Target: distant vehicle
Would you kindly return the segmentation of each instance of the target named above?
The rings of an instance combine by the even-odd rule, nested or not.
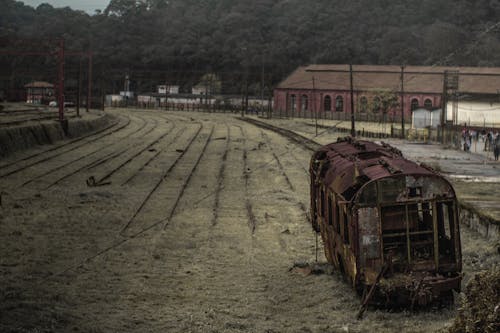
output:
[[[448,180],[429,167],[417,164],[404,158],[399,150],[386,144],[381,145],[368,141],[357,140],[347,137],[322,147],[313,154],[310,164],[311,190],[311,222],[314,230],[321,233],[327,260],[342,273],[363,298],[363,304],[375,304],[391,306],[424,305],[438,301],[446,303],[454,302],[452,290],[460,291],[462,263],[459,224],[458,204],[455,192]]]

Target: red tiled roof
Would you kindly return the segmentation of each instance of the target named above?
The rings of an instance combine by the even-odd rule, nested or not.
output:
[[[500,87],[500,67],[442,67],[420,66],[405,66],[404,71],[404,90],[408,93],[442,93],[444,73],[446,71],[459,71],[459,91],[463,93],[488,94],[498,94]],[[299,67],[290,75],[278,85],[277,89],[287,89],[350,90],[350,80],[349,65],[322,65],[318,64]],[[400,82],[401,66],[365,65],[353,65],[353,86],[355,91],[377,91],[381,90],[400,91],[401,80]]]

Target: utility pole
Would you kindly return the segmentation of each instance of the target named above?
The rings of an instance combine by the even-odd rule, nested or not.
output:
[[[82,77],[82,59],[80,56],[79,62],[78,81],[77,97],[76,102],[76,109],[77,117],[80,117],[80,111],[81,95]]]
[[[261,116],[263,115],[264,111],[264,81],[265,71],[264,60],[264,56],[262,56],[262,63],[261,80]]]
[[[92,86],[92,56],[93,56],[91,51],[89,51],[88,58],[88,80],[87,95],[86,112],[89,112],[89,110],[91,106],[91,100],[92,94],[91,96]]]
[[[403,140],[405,137],[405,127],[404,108],[404,66],[405,65],[401,66],[401,110],[401,123],[402,133],[401,135]]]
[[[165,110],[168,111],[168,100],[169,86],[167,82],[168,81],[168,77],[166,74],[165,83]]]
[[[245,115],[245,113],[248,108],[248,64],[246,65],[245,74],[245,94],[244,101],[243,105],[242,112],[241,116],[244,117]]]
[[[354,137],[356,136],[355,128],[354,109],[354,102],[353,83],[353,73],[352,64],[349,65],[350,77],[350,95],[351,115],[351,136]]]
[[[315,79],[313,75],[312,79],[313,95],[313,111],[315,115],[315,136],[318,136],[318,118],[315,106],[316,102],[315,93]]]
[[[58,58],[59,63],[58,92],[58,96],[59,116],[59,121],[62,122],[64,121],[64,39],[61,38],[59,41],[59,60]]]

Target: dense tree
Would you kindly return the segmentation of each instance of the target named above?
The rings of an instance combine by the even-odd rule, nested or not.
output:
[[[205,73],[215,73],[223,80],[222,89],[231,92],[243,89],[243,81],[259,85],[264,68],[266,85],[275,84],[299,65],[310,63],[351,63],[374,64],[500,66],[500,31],[500,4],[499,0],[360,0],[320,0],[312,1],[290,0],[112,0],[104,11],[93,16],[67,8],[56,9],[46,3],[34,9],[14,0],[4,0],[0,17],[0,37],[14,40],[22,38],[65,37],[68,49],[79,50],[93,49],[97,71],[96,80],[100,79],[99,75],[121,80],[127,71],[138,77],[141,72],[142,81],[150,80],[165,81],[168,74],[170,80],[187,87],[198,82]],[[15,59],[18,65],[29,60]],[[3,56],[2,63],[8,61]]]

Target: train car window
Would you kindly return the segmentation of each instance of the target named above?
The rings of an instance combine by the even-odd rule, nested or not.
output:
[[[393,178],[389,178],[383,179],[379,181],[379,193],[381,202],[396,202],[402,196],[406,196],[406,182],[404,177],[395,177]]]
[[[324,218],[326,213],[325,208],[326,207],[325,200],[325,191],[322,187],[320,190],[321,201],[320,203],[321,207],[320,208],[321,214]]]
[[[336,229],[337,234],[341,235],[339,234],[341,233],[340,226],[341,222],[340,221],[340,207],[337,201],[337,199],[336,197],[335,204],[335,221],[334,221]]]
[[[454,260],[455,255],[454,250],[454,213],[453,202],[437,202],[438,224],[438,229],[439,253],[441,257],[443,256]]]
[[[367,184],[363,189],[359,196],[358,200],[359,204],[364,205],[375,206],[377,203],[377,191],[376,184],[377,183],[374,182]]]
[[[344,237],[344,242],[345,244],[349,244],[349,232],[348,221],[348,217],[345,210],[345,207],[342,207],[342,211],[344,227],[343,229],[344,233],[343,235]]]
[[[328,195],[328,223],[331,227],[333,224],[333,205],[331,195]]]
[[[364,207],[358,209],[358,231],[359,241],[361,248],[361,254],[364,259],[375,259],[380,257],[380,247],[379,224],[377,223],[379,220],[378,208],[374,207]]]

